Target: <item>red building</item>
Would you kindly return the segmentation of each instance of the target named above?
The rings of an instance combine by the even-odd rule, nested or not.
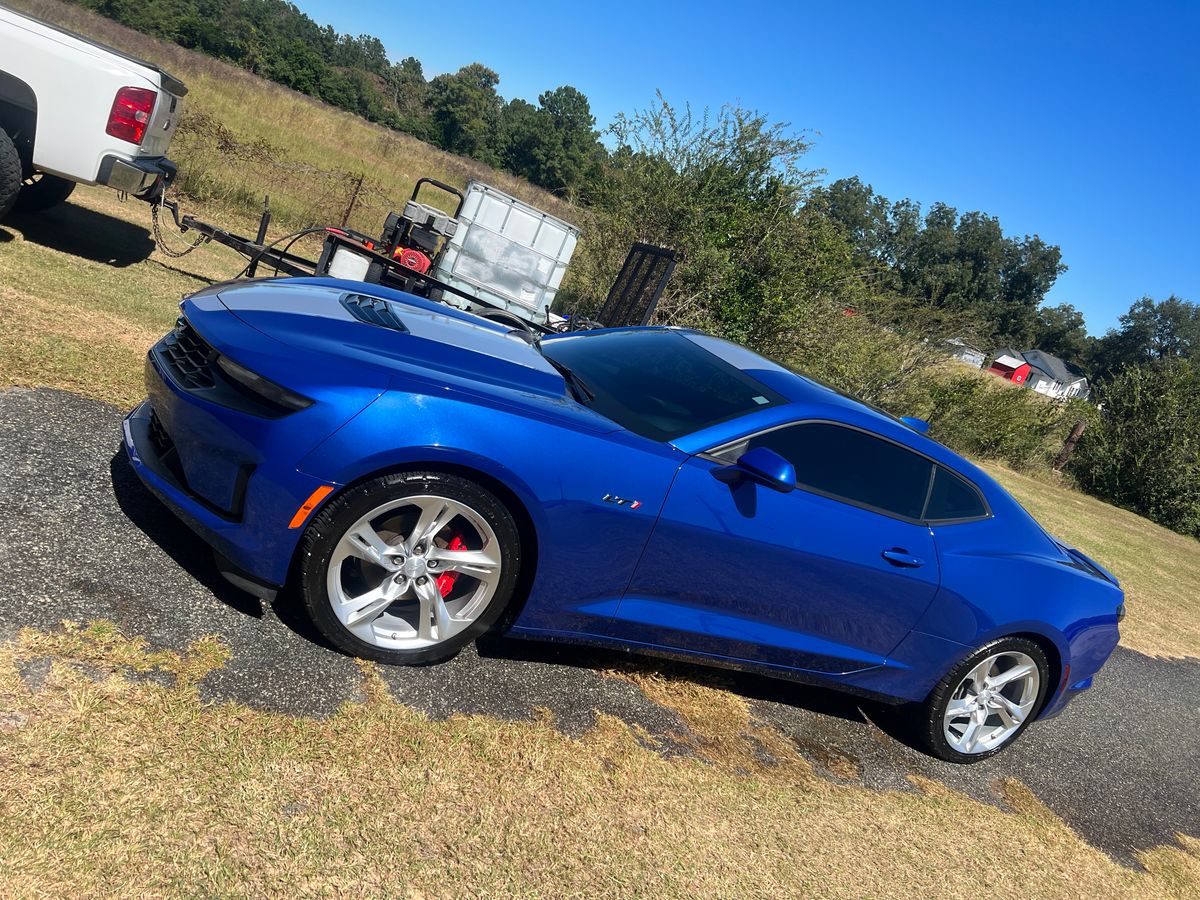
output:
[[[1019,354],[1009,350],[1000,350],[987,371],[1018,384],[1024,384],[1031,370],[1030,364]]]

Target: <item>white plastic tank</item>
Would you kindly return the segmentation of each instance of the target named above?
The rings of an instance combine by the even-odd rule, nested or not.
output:
[[[460,223],[434,273],[435,277],[469,294],[528,320],[545,322],[580,235],[578,228],[488,185],[472,180],[467,184],[462,211],[457,218]],[[457,302],[451,295],[446,300]]]

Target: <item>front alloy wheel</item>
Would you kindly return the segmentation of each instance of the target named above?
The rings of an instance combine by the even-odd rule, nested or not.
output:
[[[1045,694],[1048,666],[1045,654],[1036,643],[1022,638],[1005,638],[983,647],[948,673],[930,695],[925,707],[925,742],[934,755],[949,761],[968,763],[988,758],[1013,742],[1030,723],[1040,708]]]
[[[511,597],[520,560],[519,540],[512,517],[500,501],[475,482],[442,473],[406,473],[374,480],[333,501],[311,525],[303,546],[301,588],[311,617],[328,639],[350,654],[390,663],[415,664],[447,659],[496,620]]]

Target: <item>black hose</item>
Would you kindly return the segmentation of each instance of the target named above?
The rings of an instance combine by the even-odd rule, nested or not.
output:
[[[258,263],[267,252],[286,240],[291,240],[283,251],[284,255],[298,239],[310,234],[327,232],[327,226],[318,226],[304,229],[284,235],[269,244],[265,245],[251,257],[244,268],[235,277],[240,278],[248,273],[250,269]],[[277,259],[274,271],[276,277],[279,273],[279,263]]]

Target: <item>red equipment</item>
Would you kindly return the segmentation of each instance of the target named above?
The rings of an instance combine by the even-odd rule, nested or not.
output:
[[[406,247],[398,247],[393,253],[393,257],[399,264],[420,274],[425,274],[432,264],[431,259],[425,254],[417,250]]]

